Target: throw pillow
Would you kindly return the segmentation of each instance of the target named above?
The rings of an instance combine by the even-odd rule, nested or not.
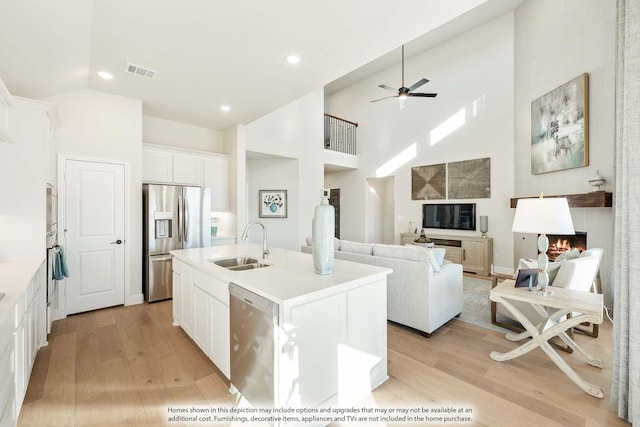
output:
[[[427,249],[432,252],[439,266],[442,266],[445,256],[446,252],[446,248],[430,248],[432,249]]]
[[[374,243],[365,243],[353,242],[345,240],[340,240],[340,251],[344,252],[348,252],[357,253],[368,255],[372,255]]]

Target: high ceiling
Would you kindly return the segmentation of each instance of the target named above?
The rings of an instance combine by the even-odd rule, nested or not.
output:
[[[338,90],[359,79],[399,62],[399,47],[405,42],[408,57],[442,40],[515,8],[523,0],[347,0],[343,1],[257,0],[224,1],[220,0],[3,0],[0,4],[0,76],[12,94],[37,99],[71,91],[89,88],[142,100],[143,114],[220,130],[235,124],[245,124],[313,90],[326,86],[328,91]],[[128,62],[159,71],[152,80],[123,72]],[[291,52],[300,55],[303,61],[293,67],[284,60]],[[96,75],[104,69],[115,77],[107,82]],[[226,114],[219,109],[222,104],[232,107]]]

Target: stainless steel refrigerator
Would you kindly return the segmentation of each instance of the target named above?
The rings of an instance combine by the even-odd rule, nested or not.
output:
[[[172,257],[169,253],[170,250],[184,249],[210,246],[211,242],[210,229],[210,190],[197,187],[166,185],[143,184],[143,286],[145,301],[152,302],[171,298],[173,290],[172,281]]]

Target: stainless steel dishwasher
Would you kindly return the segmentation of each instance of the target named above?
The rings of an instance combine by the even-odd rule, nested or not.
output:
[[[273,407],[274,401],[274,332],[278,322],[278,304],[247,290],[240,286],[231,282],[229,285],[230,301],[230,379],[231,383],[251,405],[258,407]]]

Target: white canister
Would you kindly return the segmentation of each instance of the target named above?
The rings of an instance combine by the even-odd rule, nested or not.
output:
[[[312,244],[314,269],[315,273],[323,275],[332,273],[334,257],[334,247],[333,240],[335,232],[335,218],[334,207],[330,205],[328,196],[323,196],[320,205],[315,207],[312,228]]]

